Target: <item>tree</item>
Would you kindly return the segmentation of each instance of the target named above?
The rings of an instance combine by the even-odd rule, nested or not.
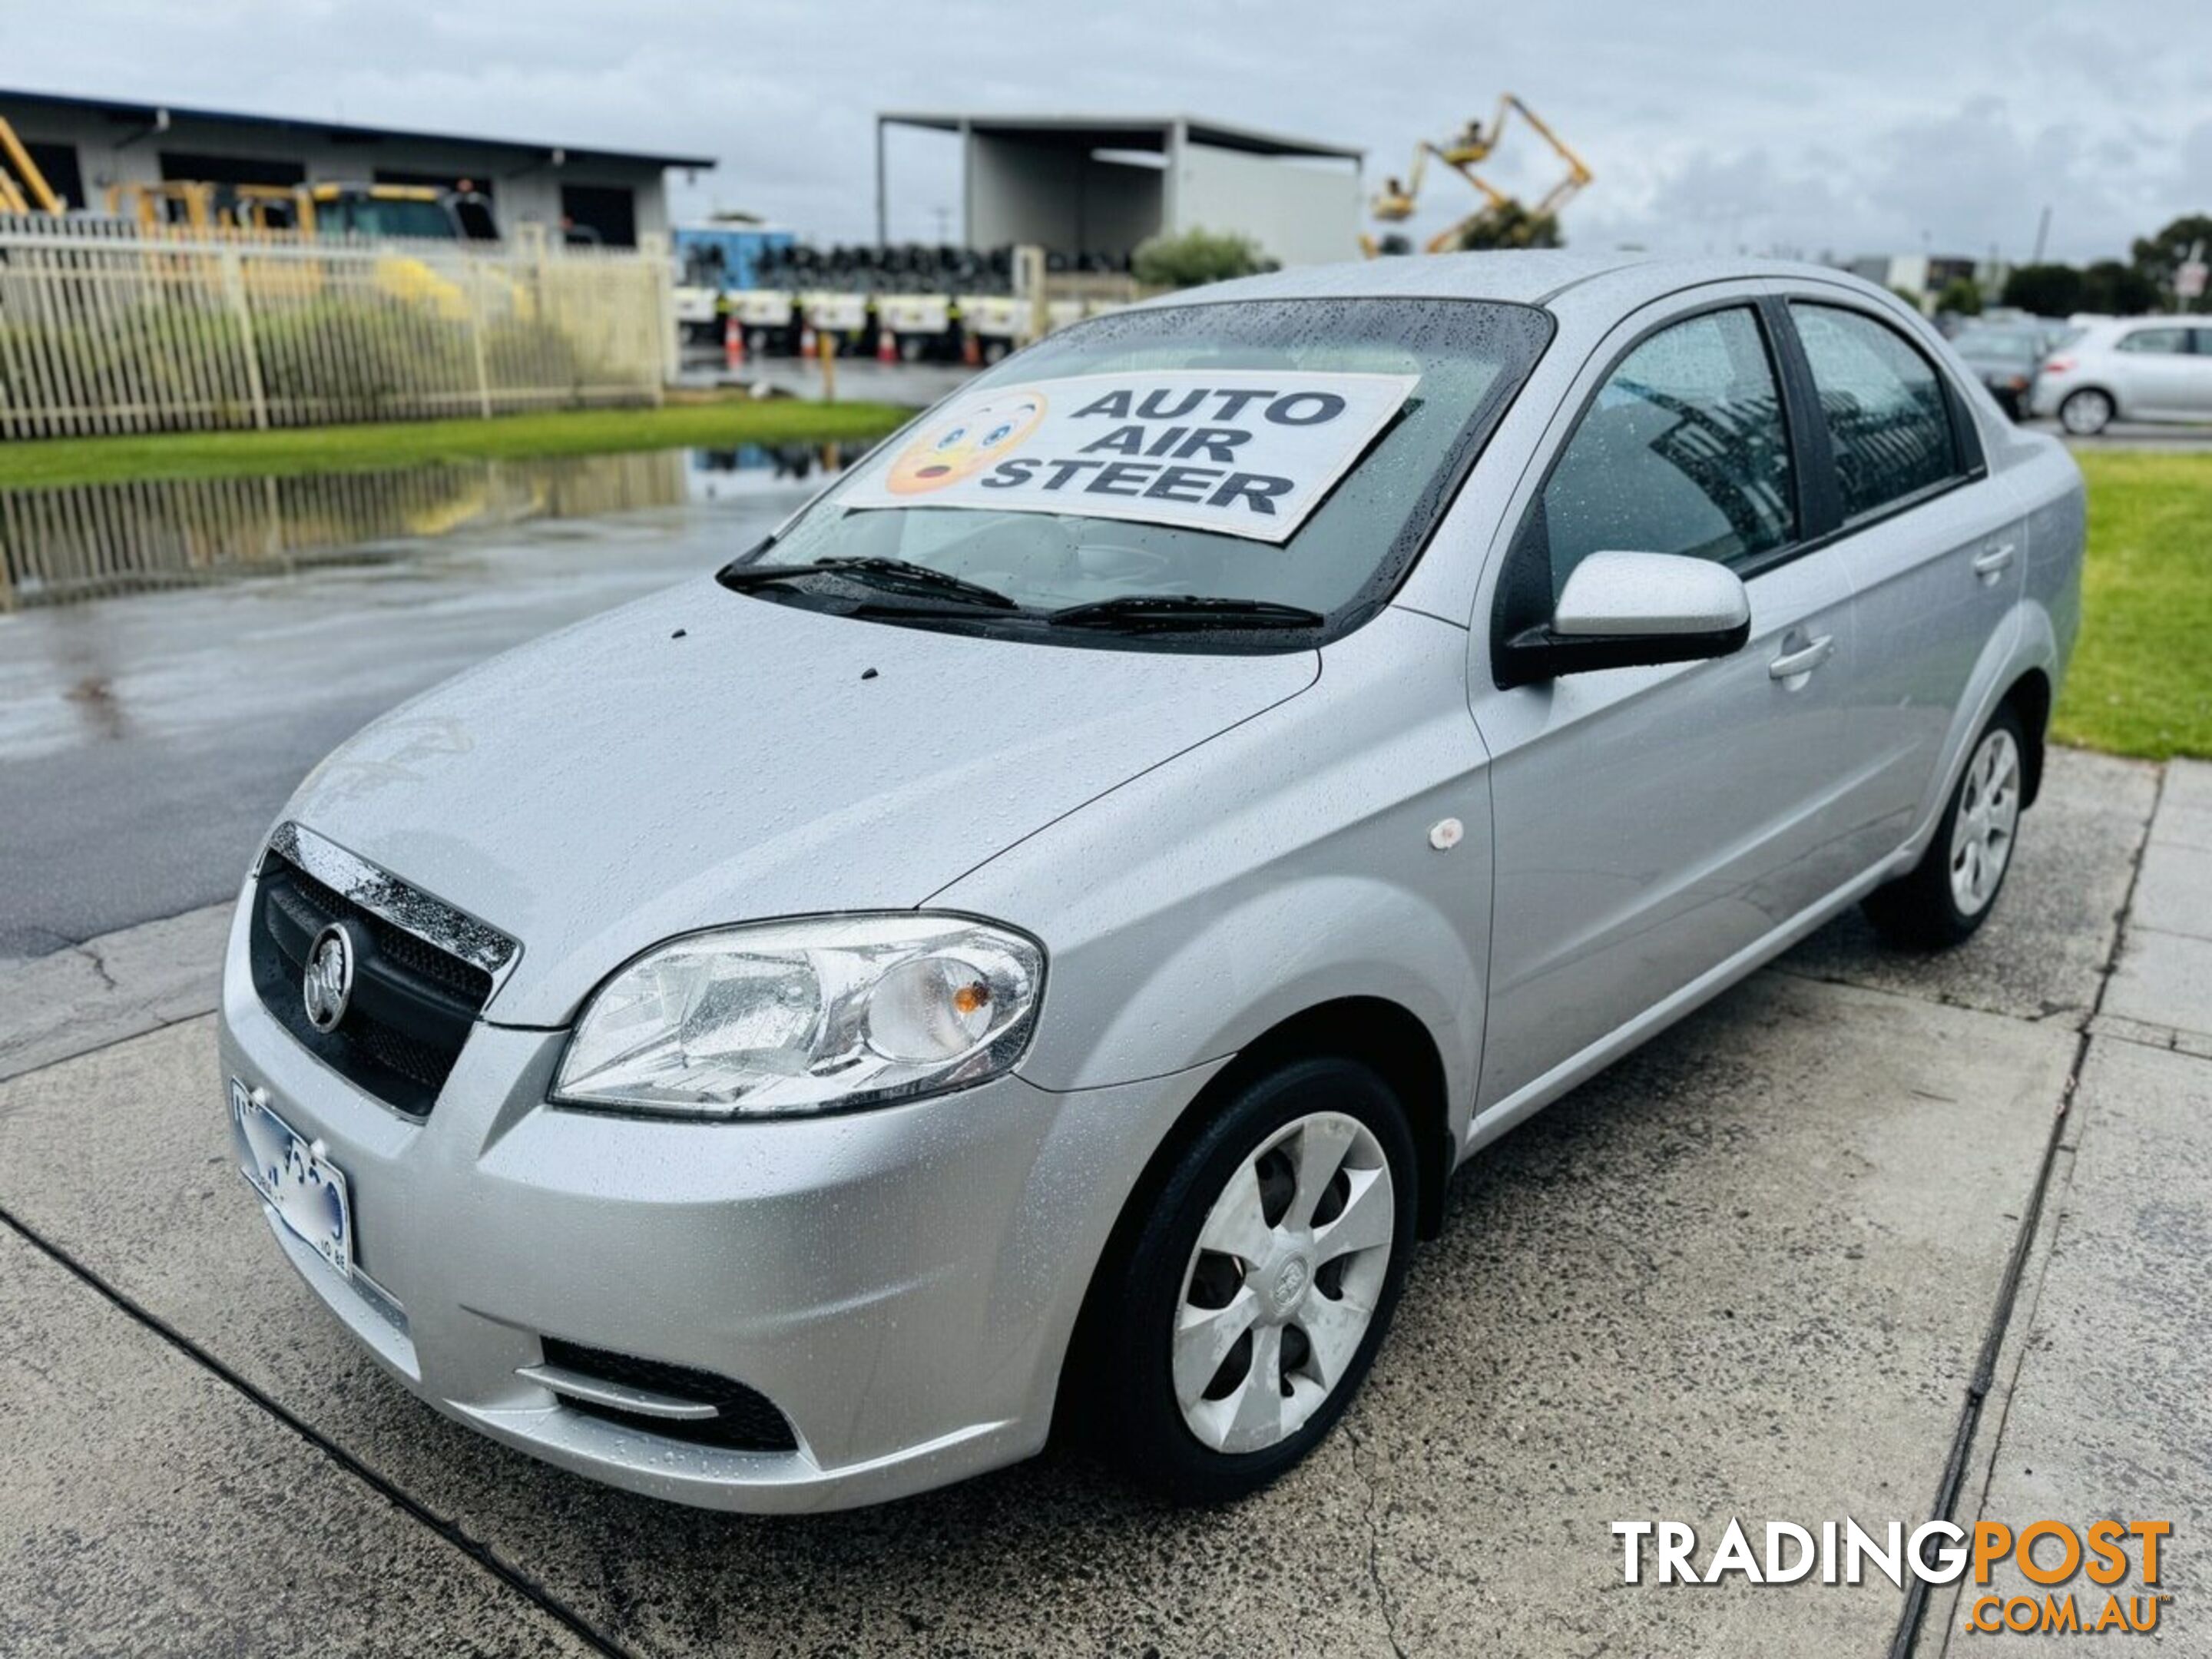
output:
[[[2202,245],[2200,258],[2212,259],[2212,215],[2195,214],[2177,218],[2152,237],[2136,239],[2131,248],[2133,270],[2152,284],[2158,295],[2148,310],[2173,302],[2174,276],[2194,247]],[[2176,304],[2175,309],[2202,313],[2212,307],[2206,296],[2203,295]]]
[[[2081,310],[2120,317],[2158,310],[2164,298],[2155,283],[2138,270],[2117,260],[2108,259],[2090,264],[2082,272]]]
[[[1520,202],[1510,200],[1488,207],[1469,222],[1457,240],[1462,252],[1505,249],[1559,248],[1564,243],[1556,216],[1536,213]]]
[[[1944,286],[1936,299],[1936,313],[1970,317],[1979,315],[1983,308],[1981,290],[1977,283],[1966,277],[1954,277]]]
[[[1176,235],[1156,235],[1139,244],[1133,254],[1132,270],[1138,282],[1150,286],[1182,288],[1231,279],[1277,268],[1249,239],[1231,233],[1215,233],[1196,227]]]
[[[2040,316],[2062,318],[2085,308],[2082,297],[2083,285],[2081,271],[2063,263],[2018,265],[2008,273],[2002,289],[2000,303]]]

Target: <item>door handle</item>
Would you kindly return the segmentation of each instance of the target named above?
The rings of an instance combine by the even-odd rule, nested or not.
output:
[[[1779,681],[1809,673],[1826,661],[1832,653],[1833,635],[1822,635],[1813,640],[1801,648],[1781,655],[1770,662],[1770,678]]]
[[[2006,569],[2013,561],[2015,551],[2014,544],[2006,543],[1988,549],[1976,556],[1972,561],[1972,568],[1977,575],[1984,578],[1991,578]]]

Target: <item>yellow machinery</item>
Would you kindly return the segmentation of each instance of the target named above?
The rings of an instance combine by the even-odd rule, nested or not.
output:
[[[201,235],[229,221],[224,207],[218,204],[215,185],[198,181],[176,180],[156,183],[136,182],[109,185],[106,191],[108,211],[113,216],[128,218],[148,231],[173,225]]]
[[[420,185],[321,183],[299,185],[218,185],[201,181],[174,180],[115,184],[106,189],[108,211],[149,228],[175,224],[203,234],[216,229],[248,230],[278,238],[356,234],[375,237],[460,240],[471,234],[463,216],[483,198]]]
[[[36,210],[52,215],[63,214],[66,204],[58,197],[5,117],[0,117],[0,211],[23,213]]]
[[[480,195],[407,185],[334,183],[279,185],[172,180],[128,182],[107,186],[109,214],[131,221],[150,234],[173,229],[194,239],[236,239],[248,249],[254,246],[299,246],[332,238],[466,242],[472,230],[491,231],[489,207]],[[440,314],[459,321],[472,313],[471,295],[456,281],[412,254],[394,250],[379,254],[373,267],[374,289],[390,298],[432,305]],[[329,276],[321,260],[252,261],[246,272],[246,282],[258,292],[307,297],[322,290]],[[514,310],[528,313],[531,297],[504,278],[480,271],[472,280],[495,285]]]
[[[1372,199],[1370,211],[1376,221],[1401,223],[1413,215],[1429,160],[1431,155],[1463,178],[1483,199],[1483,205],[1430,239],[1424,250],[1431,253],[1451,251],[1467,246],[1470,234],[1522,222],[1549,220],[1593,178],[1589,167],[1521,99],[1509,93],[1502,96],[1489,127],[1471,119],[1458,135],[1442,145],[1425,140],[1418,145],[1404,181],[1391,177]],[[1487,161],[1504,136],[1510,116],[1515,115],[1540,135],[1566,165],[1567,173],[1532,208],[1490,185],[1475,169]],[[1380,250],[1373,236],[1362,236],[1363,249],[1371,257]]]
[[[112,185],[106,190],[108,213],[132,220],[146,230],[176,225],[199,235],[227,228],[278,238],[355,234],[374,237],[458,240],[493,235],[488,208],[481,196],[412,185],[325,183],[285,185],[173,180]],[[0,116],[0,212],[62,214],[70,207],[53,191],[10,124]]]

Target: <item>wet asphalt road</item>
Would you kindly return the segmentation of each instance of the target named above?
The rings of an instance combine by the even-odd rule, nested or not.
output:
[[[0,616],[0,959],[43,955],[115,930],[228,898],[291,787],[335,744],[398,702],[503,648],[720,564],[805,499],[808,486],[794,484],[732,501],[580,520],[550,520],[383,548],[378,562]]]

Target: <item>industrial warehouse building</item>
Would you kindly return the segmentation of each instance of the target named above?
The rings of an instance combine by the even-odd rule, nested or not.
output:
[[[459,136],[0,88],[0,116],[11,123],[50,185],[73,207],[103,210],[110,185],[182,180],[270,185],[353,182],[466,187],[484,197],[502,236],[527,223],[610,246],[631,246],[643,235],[665,235],[669,227],[665,173],[710,169],[714,160]]]
[[[1098,255],[1117,263],[1149,236],[1199,228],[1243,234],[1284,265],[1355,258],[1361,216],[1361,149],[1271,134],[1191,117],[1026,116],[892,112],[878,115],[876,170],[878,241],[886,241],[885,130],[899,125],[960,135],[964,243],[980,250],[1031,243],[1066,257]]]

